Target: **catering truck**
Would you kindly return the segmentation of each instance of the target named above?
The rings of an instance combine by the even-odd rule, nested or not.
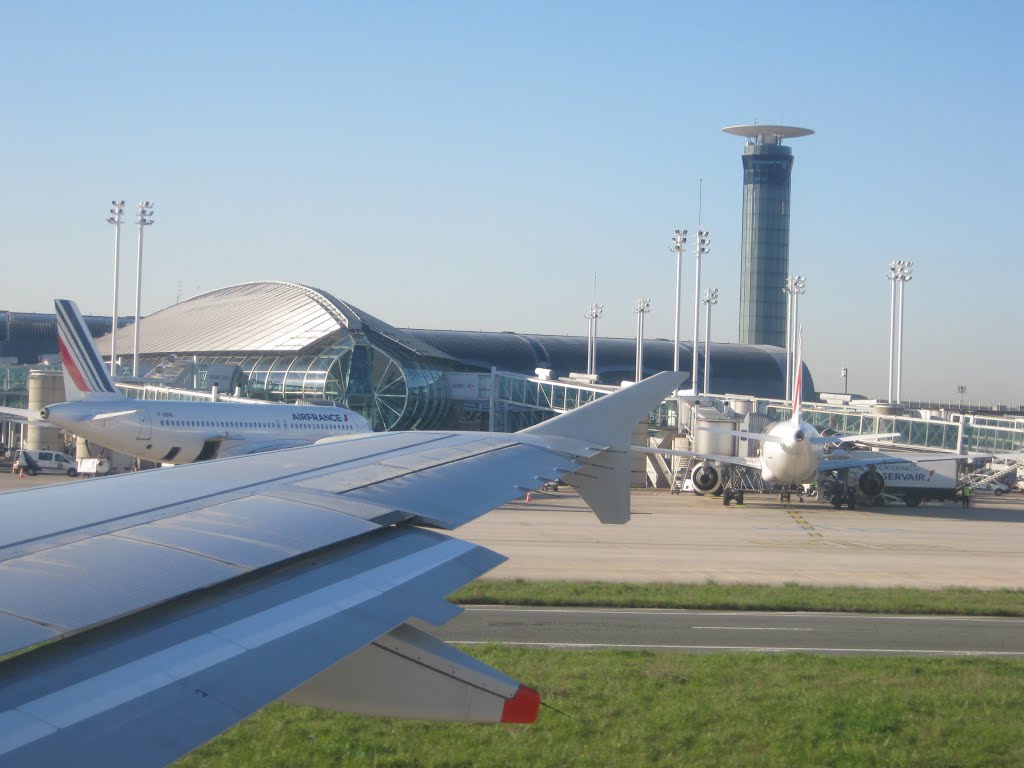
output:
[[[885,494],[899,498],[908,506],[915,507],[924,501],[935,500],[951,500],[956,498],[958,483],[958,458],[942,458],[880,465],[875,468],[885,479]]]

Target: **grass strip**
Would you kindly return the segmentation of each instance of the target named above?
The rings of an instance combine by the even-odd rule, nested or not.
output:
[[[936,659],[747,654],[680,654],[609,651],[563,651],[489,646],[473,647],[469,652],[539,689],[546,702],[569,716],[544,708],[537,723],[527,726],[430,723],[355,717],[277,702],[179,762],[180,768],[304,766],[310,768],[373,766],[380,768],[490,766],[585,768],[804,766],[944,766],[1000,768],[1024,764],[1024,661],[991,659]]]
[[[790,583],[781,586],[765,585],[731,585],[710,581],[699,584],[582,582],[506,580],[476,580],[453,594],[450,599],[461,604],[497,604],[543,606],[570,606],[652,608],[686,608],[740,610],[821,611],[910,614],[998,616],[1024,616],[1024,589],[985,590],[970,588],[921,589],[897,587],[874,588],[809,586]]]

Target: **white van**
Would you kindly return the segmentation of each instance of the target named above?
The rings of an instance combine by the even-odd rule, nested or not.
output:
[[[49,451],[35,451],[22,449],[19,453],[14,463],[14,471],[16,472],[23,468],[26,474],[33,476],[39,473],[50,473],[65,474],[71,477],[76,477],[78,473],[77,465],[74,459],[61,452]]]

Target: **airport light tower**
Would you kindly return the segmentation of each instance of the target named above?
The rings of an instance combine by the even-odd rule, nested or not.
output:
[[[709,252],[711,239],[708,231],[698,228],[697,239],[695,246],[695,276],[694,309],[691,384],[696,387],[698,368],[698,360],[699,314],[701,274],[701,257]]]
[[[739,340],[740,344],[763,344],[782,346],[786,335],[785,305],[782,293],[789,267],[790,198],[793,157],[790,147],[782,145],[782,140],[812,135],[813,130],[789,126],[755,124],[725,127],[724,132],[748,139],[742,157],[744,173],[743,196]]]
[[[912,278],[913,261],[906,261],[898,277],[900,282],[899,289],[898,316],[897,349],[896,381],[895,390],[896,403],[900,403],[902,396],[902,378],[904,299],[905,286]]]
[[[644,316],[650,312],[650,299],[644,298],[638,298],[635,303],[634,311],[637,316],[636,345],[636,362],[635,381],[640,382],[643,377],[643,349],[644,327]]]
[[[902,362],[903,310],[904,286],[912,277],[913,261],[895,260],[889,264],[889,271],[885,278],[891,282],[891,293],[889,335],[889,371],[887,401],[891,403],[900,401],[900,387]],[[897,301],[897,283],[900,287]]]
[[[601,318],[603,314],[603,306],[595,303],[589,306],[585,316],[588,321],[587,375],[594,375],[596,372],[596,335],[597,319]]]
[[[137,205],[136,223],[138,227],[137,270],[135,305],[135,319],[133,353],[133,377],[138,377],[139,345],[140,305],[141,301],[141,272],[144,228],[155,223],[152,218],[153,212],[153,204],[148,201]]]
[[[680,314],[681,268],[682,257],[687,239],[687,229],[680,230],[676,229],[669,250],[675,253],[676,263],[675,298],[673,364],[673,371],[679,372]]]
[[[796,338],[799,326],[798,317],[798,308],[799,296],[805,293],[806,278],[798,275],[788,277],[782,290],[787,296],[786,325],[786,401],[790,400],[792,381],[795,374],[794,349],[796,345]]]
[[[111,201],[112,207],[109,212],[113,215],[106,219],[107,223],[114,225],[115,233],[114,247],[112,328],[111,333],[111,349],[110,370],[111,376],[115,376],[118,321],[119,271],[120,229],[123,219],[125,201]]]
[[[718,303],[718,297],[719,293],[717,288],[714,289],[708,288],[702,301],[705,306],[705,325],[704,348],[704,384],[702,392],[705,394],[709,393],[710,356],[709,353],[710,329],[710,307]]]

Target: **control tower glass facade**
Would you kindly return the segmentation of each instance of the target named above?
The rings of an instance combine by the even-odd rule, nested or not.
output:
[[[790,147],[777,143],[767,143],[772,137],[764,137],[766,143],[749,143],[745,148],[742,159],[744,171],[740,300],[739,344],[786,346],[786,297],[783,292],[789,268],[790,199],[793,158]]]

